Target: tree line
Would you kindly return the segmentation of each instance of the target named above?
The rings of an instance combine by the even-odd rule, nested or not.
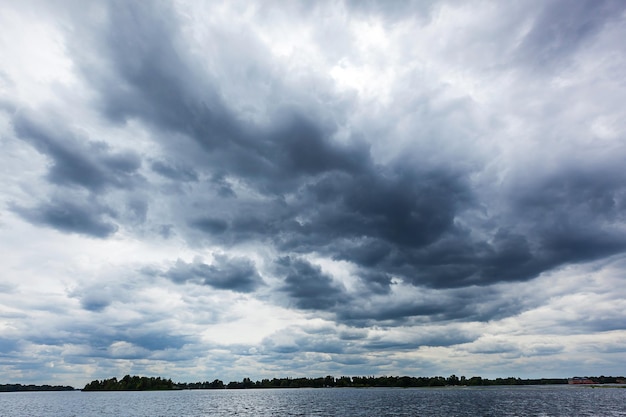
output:
[[[241,381],[232,381],[227,384],[218,379],[211,381],[188,383],[175,383],[170,379],[163,379],[159,377],[144,377],[127,375],[120,379],[114,378],[101,380],[95,380],[87,384],[83,390],[87,391],[144,390],[206,389],[240,389],[263,388],[313,388],[336,387],[396,387],[400,388],[419,387],[468,386],[568,384],[568,378],[556,378],[524,379],[511,377],[490,379],[477,376],[467,378],[463,376],[458,377],[454,374],[446,378],[441,376],[428,377],[394,376],[343,376],[336,378],[332,376],[313,378],[276,378],[253,381],[249,378],[245,378]],[[623,382],[624,377],[601,377],[588,377],[599,384]]]
[[[159,377],[144,377],[127,375],[119,380],[115,377],[110,379],[98,380],[94,380],[84,386],[83,391],[134,391],[157,390],[168,390],[177,389],[171,379],[163,379]]]
[[[338,378],[331,376],[316,378],[282,378],[264,379],[254,382],[245,377],[241,382],[230,382],[226,387],[232,389],[259,388],[311,388],[334,387],[396,387],[400,388],[421,387],[466,386],[507,385],[529,385],[552,384],[567,384],[569,379],[539,379],[499,378],[491,380],[477,376],[469,378],[452,375],[446,378],[441,376],[429,377],[394,376],[342,376]]]
[[[69,386],[60,386],[42,385],[38,385],[6,384],[0,384],[0,392],[11,392],[34,391],[72,391],[76,388]]]

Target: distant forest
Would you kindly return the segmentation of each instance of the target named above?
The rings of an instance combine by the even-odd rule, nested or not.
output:
[[[283,378],[263,379],[259,381],[253,381],[249,378],[244,378],[241,382],[235,381],[226,384],[218,378],[211,382],[181,383],[175,383],[170,379],[163,379],[159,377],[144,377],[127,375],[120,379],[115,378],[91,381],[82,389],[86,391],[105,391],[126,390],[130,391],[153,390],[210,389],[240,389],[263,388],[313,388],[336,387],[431,387],[456,386],[525,385],[568,384],[568,378],[557,378],[523,379],[514,377],[490,379],[474,376],[469,378],[452,375],[446,378],[439,376],[434,377],[386,376],[377,377],[373,376],[352,377],[344,376],[337,378],[330,376],[315,378]],[[621,383],[625,377],[601,377],[585,377],[598,384]]]
[[[83,391],[113,391],[120,390],[133,391],[156,390],[168,390],[179,389],[176,384],[173,383],[171,379],[163,379],[159,377],[144,377],[127,375],[119,380],[115,377],[103,380],[95,380],[87,384],[83,389]]]
[[[11,384],[0,384],[0,392],[11,392],[34,391],[71,391],[76,389],[70,386],[62,386],[40,385],[33,385]]]

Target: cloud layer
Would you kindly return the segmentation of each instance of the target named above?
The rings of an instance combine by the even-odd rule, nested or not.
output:
[[[75,383],[131,372],[181,376],[184,380],[361,374],[480,374],[484,376],[560,376],[614,372],[625,335],[621,283],[626,245],[626,199],[623,50],[625,7],[618,1],[569,2],[555,1],[508,5],[444,2],[323,2],[198,4],[194,2],[96,2],[87,6],[67,1],[59,8],[35,1],[10,6],[2,19],[0,79],[0,139],[2,143],[2,248],[9,261],[2,266],[0,369],[15,382]],[[591,350],[598,361],[581,360]]]

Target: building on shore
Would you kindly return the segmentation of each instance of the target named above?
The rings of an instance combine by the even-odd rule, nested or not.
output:
[[[585,377],[573,377],[568,379],[568,384],[595,384],[596,382],[589,378]]]

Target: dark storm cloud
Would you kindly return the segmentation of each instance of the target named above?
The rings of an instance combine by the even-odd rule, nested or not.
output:
[[[618,19],[626,8],[624,2],[617,0],[584,0],[572,2],[565,0],[556,0],[541,3],[542,9],[534,21],[531,30],[525,37],[519,48],[518,53],[523,62],[538,67],[550,67],[558,63],[567,62],[568,58],[584,43],[600,31],[607,22]]]
[[[392,275],[383,272],[371,271],[362,271],[359,275],[359,277],[366,285],[369,291],[375,294],[386,294],[390,291],[392,283]]]
[[[348,301],[342,288],[333,282],[332,278],[323,272],[320,267],[314,265],[303,259],[288,257],[283,257],[276,261],[278,273],[285,276],[282,291],[286,292],[294,301],[299,308],[306,309],[329,309],[336,306],[339,303]]]
[[[299,308],[336,311],[337,305],[348,298],[331,277],[297,256],[313,253],[353,263],[361,280],[372,294],[389,294],[393,277],[417,287],[459,288],[533,279],[541,273],[566,264],[599,259],[625,250],[626,236],[613,226],[623,220],[623,174],[614,182],[595,174],[593,165],[587,173],[558,166],[554,177],[529,183],[509,193],[485,193],[495,200],[483,200],[470,184],[474,172],[463,163],[432,164],[427,162],[438,150],[434,148],[412,158],[398,158],[381,165],[375,163],[366,144],[353,138],[340,143],[333,139],[343,121],[340,116],[329,118],[322,106],[306,98],[293,99],[293,106],[268,104],[267,119],[261,126],[239,115],[208,71],[199,73],[200,64],[186,54],[176,13],[160,3],[109,3],[106,25],[90,39],[75,38],[76,62],[96,92],[105,115],[118,122],[137,119],[165,134],[155,136],[164,150],[190,165],[181,166],[161,160],[153,162],[152,170],[175,181],[194,181],[209,177],[218,199],[204,202],[191,201],[180,213],[176,230],[195,236],[198,231],[213,242],[232,244],[244,242],[268,243],[280,252],[278,274],[285,278],[283,290]],[[595,34],[620,6],[617,2],[581,3],[552,2],[545,6],[518,50],[520,59],[540,66],[562,59]],[[55,148],[49,134],[30,133],[27,124],[22,135],[36,138],[37,146],[61,162],[67,160],[69,168],[54,175],[66,182],[77,182],[93,188],[114,185],[137,170],[130,157],[105,153],[85,169],[75,161],[82,161]],[[177,281],[200,280],[214,287],[253,291],[255,279],[232,285],[218,279],[208,264],[181,264],[167,272],[170,278]],[[425,304],[399,306],[397,310],[374,312],[373,317],[428,316],[449,318],[456,313],[447,306]],[[259,198],[244,204],[232,187],[235,182]],[[98,169],[105,154],[119,159],[103,177]],[[99,51],[107,64],[93,69],[90,55],[83,51]],[[471,213],[485,208],[493,218],[473,220]],[[280,73],[266,73],[267,84],[281,84]],[[390,7],[382,3],[365,3],[364,11]],[[508,208],[506,212],[488,211],[491,205]],[[222,54],[228,54],[227,46],[218,45]],[[332,110],[341,115],[344,109],[339,105]],[[73,172],[84,172],[88,175],[81,179]],[[180,146],[190,139],[194,147]]]
[[[448,230],[454,227],[453,220],[458,207],[467,204],[469,192],[462,182],[451,173],[441,172],[413,172],[404,166],[393,171],[373,170],[364,175],[334,175],[326,177],[310,187],[307,191],[317,205],[311,214],[311,222],[306,231],[313,235],[318,234],[324,239],[341,238],[355,239],[370,238],[382,246],[389,244],[395,247],[412,248],[421,247],[432,243]]]
[[[213,263],[209,265],[199,261],[192,263],[187,263],[178,259],[175,265],[165,272],[164,275],[176,283],[180,283],[191,282],[209,286],[220,289],[224,289],[239,292],[252,292],[264,283],[252,261],[246,258],[240,257],[229,257],[222,255],[216,255]]]
[[[86,137],[67,131],[60,120],[56,122],[52,120],[39,120],[31,114],[24,112],[18,114],[13,120],[13,126],[18,136],[32,144],[37,150],[51,159],[52,163],[47,177],[53,184],[80,186],[92,191],[100,191],[106,187],[131,188],[141,181],[141,177],[137,172],[141,165],[140,157],[135,152],[129,151],[116,152],[111,150],[106,143],[89,141]]]
[[[528,239],[537,246],[533,257],[525,263],[531,270],[539,271],[546,270],[565,263],[587,261],[601,258],[621,252],[626,249],[626,236],[613,226],[625,220],[624,210],[626,206],[626,176],[614,161],[605,159],[596,161],[574,168],[564,167],[556,173],[542,177],[520,188],[510,199],[514,208],[513,215],[526,224]],[[517,249],[517,253],[530,250],[525,247]]]
[[[274,193],[285,191],[284,186],[297,187],[296,179],[333,170],[351,171],[359,168],[364,157],[368,157],[367,148],[361,145],[338,145],[328,139],[334,128],[316,122],[305,116],[303,111],[285,108],[275,114],[269,127],[262,128],[241,120],[217,94],[219,87],[208,77],[193,70],[198,65],[179,51],[180,32],[173,11],[163,10],[154,4],[121,3],[109,10],[109,28],[103,28],[107,35],[97,40],[97,50],[106,55],[111,66],[105,69],[88,68],[89,58],[77,56],[86,76],[99,91],[106,114],[115,120],[138,118],[153,126],[190,137],[206,150],[205,159],[217,173],[226,172],[255,183],[258,191]],[[179,172],[158,164],[152,168],[167,176],[177,175]],[[175,151],[176,143],[163,143]],[[166,20],[161,18],[165,13],[173,18]],[[183,139],[167,137],[177,142]]]
[[[154,161],[151,165],[151,169],[159,174],[172,180],[186,182],[194,182],[198,181],[198,174],[193,168],[177,165],[173,165],[169,163],[162,161]]]
[[[183,49],[176,44],[179,34],[175,12],[166,3],[131,3],[115,1],[107,4],[107,21],[98,38],[93,39],[99,54],[103,54],[110,66],[95,68],[88,65],[93,57],[80,55],[85,52],[79,42],[83,39],[76,39],[76,53],[85,75],[102,93],[101,104],[106,115],[113,120],[122,122],[132,117],[139,118],[161,129],[183,133],[198,139],[205,147],[212,148],[239,135],[231,115],[227,113],[217,94],[204,82],[202,77],[179,51]]]
[[[350,304],[340,304],[334,309],[337,319],[342,323],[359,328],[365,328],[382,321],[391,326],[466,321],[478,321],[482,322],[501,319],[515,315],[533,306],[531,301],[519,296],[489,287],[474,287],[447,289],[433,289],[421,288],[414,293],[412,297],[401,297],[402,291],[411,291],[410,288],[397,291],[388,298],[370,300],[372,294],[366,291],[353,299],[363,301]]]
[[[369,149],[364,145],[356,143],[351,145],[340,145],[328,140],[334,129],[328,128],[293,110],[285,109],[284,113],[275,121],[276,126],[268,132],[264,138],[263,147],[259,147],[258,151],[261,158],[272,165],[267,174],[274,174],[281,178],[292,175],[302,177],[320,174],[331,171],[352,172],[360,172],[369,161]],[[254,139],[250,138],[250,143]]]
[[[223,233],[229,228],[228,222],[222,219],[214,218],[209,218],[208,217],[194,220],[190,222],[190,226],[197,229],[201,230],[203,232],[214,235],[218,235]]]
[[[16,205],[9,207],[15,212],[29,222],[50,227],[66,233],[76,233],[98,238],[105,238],[113,234],[118,230],[118,226],[107,219],[115,214],[111,209],[91,199],[85,199],[85,201],[81,201],[58,198],[53,198],[34,207],[28,208]]]
[[[466,198],[464,204],[463,193],[446,192],[446,187],[438,187],[442,197],[430,200],[431,193],[426,193],[425,221],[412,228],[408,222],[401,222],[402,215],[389,215],[390,221],[382,227],[380,235],[369,233],[366,226],[353,228],[364,232],[361,238],[354,236],[349,240],[336,240],[328,253],[338,259],[348,260],[362,267],[361,276],[365,281],[382,278],[371,289],[384,290],[389,283],[388,274],[397,276],[406,282],[438,288],[449,288],[476,285],[487,285],[499,282],[528,280],[544,272],[568,263],[584,262],[609,256],[626,250],[626,236],[614,225],[623,221],[625,202],[624,173],[611,167],[620,166],[613,161],[609,160],[575,168],[563,167],[556,172],[519,185],[512,183],[511,193],[505,196],[511,210],[500,216],[495,228],[483,230],[490,236],[486,239],[476,239],[471,230],[454,223],[453,216],[462,214],[464,209],[471,209],[474,202]],[[348,227],[362,208],[350,208],[333,213],[345,213],[347,220],[335,223],[331,230],[343,238],[351,235],[340,228]],[[412,240],[414,235],[428,231],[428,226],[433,228],[432,239],[424,241]],[[406,199],[414,204],[406,212],[415,213],[419,207],[419,192]],[[364,219],[382,220],[383,216],[371,214]],[[388,210],[402,206],[402,200],[397,200]],[[401,233],[392,234],[396,222]],[[373,270],[387,275],[372,275]],[[379,193],[372,193],[370,198],[374,199]],[[388,197],[380,201],[394,201]],[[355,215],[347,219],[349,213]]]

